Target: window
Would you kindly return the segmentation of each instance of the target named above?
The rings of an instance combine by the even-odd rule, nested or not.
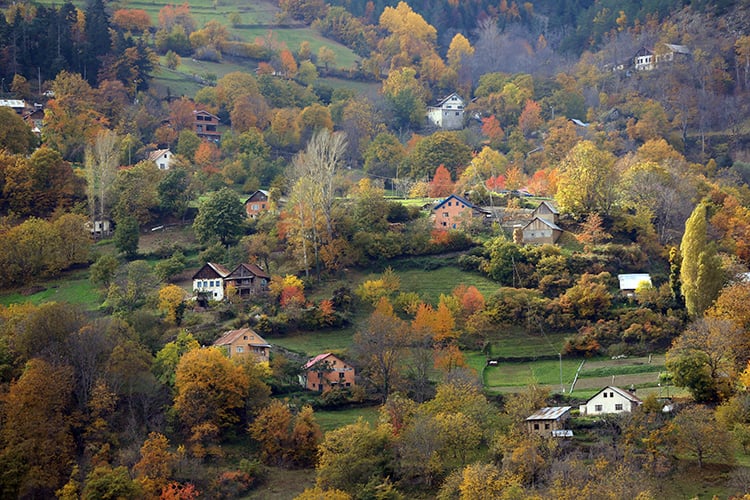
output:
[[[242,353],[244,352],[244,348],[241,346],[237,346],[236,348],[236,352],[238,353]]]
[[[352,385],[348,382],[346,382],[345,385],[346,387],[350,387]]]
[[[603,395],[604,398],[607,398],[607,392],[604,392]]]
[[[449,217],[449,213],[448,212],[444,212],[443,215],[444,219],[445,218]]]
[[[544,426],[545,429],[548,430],[550,429],[550,425],[549,423],[545,423]]]
[[[343,379],[345,375],[344,372],[339,372],[339,378],[342,379]]]
[[[602,410],[602,405],[595,405],[595,411],[597,412],[601,412]]]
[[[615,404],[615,410],[618,411],[622,411],[623,409],[623,405],[621,404]]]
[[[210,287],[214,287],[214,282],[212,279],[210,282],[209,280],[209,285]]]
[[[449,201],[447,204],[448,206],[452,206],[452,202]]]
[[[538,423],[534,423],[533,426],[534,430],[539,430],[539,425]]]
[[[257,204],[252,204],[251,206],[252,210],[257,210],[259,209],[259,205]]]
[[[459,116],[460,113],[457,111],[455,113],[456,116]]]
[[[202,288],[202,283],[203,282],[199,281],[197,283],[197,288]]]
[[[262,205],[261,203],[261,208],[264,209],[266,208],[266,204],[264,202]]]

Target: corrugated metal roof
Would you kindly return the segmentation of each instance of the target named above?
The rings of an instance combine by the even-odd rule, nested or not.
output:
[[[636,290],[641,283],[652,284],[651,279],[649,274],[645,273],[641,273],[639,274],[618,274],[618,278],[620,286],[620,290]]]
[[[546,407],[539,410],[527,418],[526,420],[557,420],[571,410],[571,406],[566,406],[562,407]]]

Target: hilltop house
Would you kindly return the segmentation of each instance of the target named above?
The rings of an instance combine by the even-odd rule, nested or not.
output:
[[[566,423],[570,417],[571,406],[565,406],[563,407],[546,407],[539,410],[534,413],[525,420],[528,432],[544,436],[567,437],[573,433],[566,433],[564,428]]]
[[[592,397],[585,404],[580,406],[580,415],[596,415],[616,413],[631,412],[643,403],[643,402],[632,393],[613,386],[607,386]]]
[[[554,223],[546,219],[536,216],[522,228],[523,242],[530,244],[555,244],[562,233],[562,229]]]
[[[465,101],[455,92],[440,100],[435,105],[427,107],[427,117],[431,124],[443,130],[458,130],[463,128]]]
[[[657,68],[661,63],[670,63],[675,61],[677,57],[688,57],[692,54],[688,46],[673,44],[668,44],[664,43],[658,52],[657,51],[643,47],[636,52],[633,62],[634,68],[638,71],[650,71]]]
[[[436,205],[432,209],[432,214],[434,218],[434,228],[443,230],[456,229],[475,218],[480,217],[484,219],[491,216],[490,212],[473,204],[460,196],[452,194]]]
[[[355,385],[355,371],[352,366],[331,353],[325,353],[317,356],[309,360],[303,367],[303,374],[299,376],[301,384],[308,390],[325,393],[337,386],[347,387],[351,387]]]
[[[198,136],[199,138],[217,143],[220,141],[221,134],[218,130],[219,118],[216,116],[204,110],[193,110],[194,120],[194,131]]]
[[[269,192],[264,190],[257,190],[245,201],[245,210],[249,218],[255,218],[262,212],[268,210],[269,206]]]
[[[155,163],[159,170],[169,170],[174,156],[170,149],[159,149],[149,153],[148,158],[147,156],[148,161]]]
[[[23,119],[36,135],[40,135],[43,128],[44,118],[44,110],[39,104],[35,104],[34,110],[28,112],[23,115]]]
[[[241,263],[235,269],[224,278],[224,283],[225,287],[231,284],[235,289],[239,297],[245,297],[266,291],[271,277],[256,264]]]
[[[225,286],[224,279],[231,273],[225,267],[219,264],[208,262],[193,275],[193,290],[196,294],[199,300],[211,300],[220,301],[224,299],[225,293]]]
[[[226,332],[218,339],[212,345],[226,350],[229,358],[243,358],[253,354],[257,362],[268,362],[270,358],[270,351],[271,345],[267,343],[264,339],[253,330],[249,328],[244,328],[236,330],[231,330]]]
[[[16,114],[21,115],[25,112],[26,108],[26,103],[24,100],[14,99],[0,99],[0,107],[7,107],[12,109]]]

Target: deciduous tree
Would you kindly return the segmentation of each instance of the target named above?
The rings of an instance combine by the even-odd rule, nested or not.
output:
[[[685,231],[680,246],[682,261],[680,272],[680,277],[682,284],[682,292],[688,313],[694,317],[701,317],[704,312],[714,301],[718,295],[723,283],[723,270],[714,245],[708,241],[707,230],[707,207],[705,203],[700,203],[694,210],[685,224]]]
[[[212,194],[201,203],[193,227],[199,240],[205,244],[217,240],[225,246],[237,240],[244,231],[244,223],[246,216],[244,207],[235,192],[226,187]]]
[[[557,191],[555,198],[561,211],[574,214],[579,217],[594,211],[604,215],[609,214],[617,199],[617,173],[614,168],[615,158],[610,152],[599,149],[593,142],[584,141],[574,146],[561,163]]]

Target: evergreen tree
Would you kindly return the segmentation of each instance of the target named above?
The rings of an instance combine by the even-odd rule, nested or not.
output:
[[[682,261],[680,270],[681,288],[688,314],[694,317],[700,317],[716,298],[723,284],[723,270],[714,245],[707,240],[707,208],[705,203],[700,203],[695,209],[686,222],[684,234],[680,246]]]
[[[139,239],[139,227],[137,219],[132,216],[127,216],[117,221],[114,237],[114,242],[117,249],[123,252],[129,257],[133,257],[137,254]]]
[[[85,11],[85,33],[87,45],[84,60],[84,76],[91,85],[96,84],[99,70],[101,66],[101,57],[109,53],[111,48],[111,39],[109,31],[110,25],[110,20],[105,8],[103,0],[91,0],[88,4]]]

